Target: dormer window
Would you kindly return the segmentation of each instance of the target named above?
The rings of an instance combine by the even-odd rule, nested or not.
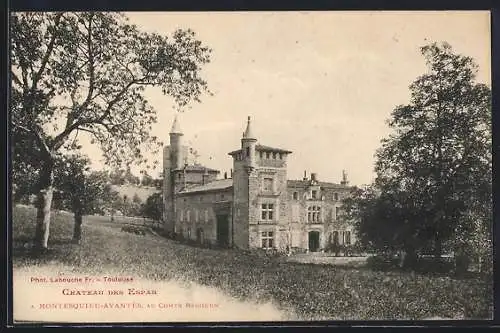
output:
[[[276,154],[277,153],[273,152],[273,159],[276,159]]]
[[[266,152],[266,158],[269,159],[270,159],[270,152]]]
[[[283,159],[283,154],[281,153],[279,153],[279,158],[280,160]]]
[[[311,193],[311,198],[313,199],[317,199],[317,192],[316,190],[312,190]]]

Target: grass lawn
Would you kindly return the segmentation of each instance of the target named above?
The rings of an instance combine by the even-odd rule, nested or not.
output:
[[[303,320],[374,320],[421,319],[437,317],[446,318],[491,319],[493,307],[492,278],[455,279],[451,277],[423,275],[408,273],[372,271],[366,268],[351,268],[328,265],[288,262],[283,258],[270,258],[251,253],[234,250],[218,250],[193,247],[152,235],[138,235],[120,231],[120,227],[113,227],[84,219],[83,238],[80,245],[71,244],[73,221],[71,215],[59,214],[53,217],[49,242],[50,252],[42,258],[31,257],[25,247],[34,233],[35,210],[17,206],[13,212],[13,266],[17,267],[58,263],[74,267],[75,272],[89,274],[117,273],[157,280],[186,280],[217,288],[239,299],[265,302],[272,301],[280,305],[282,310],[292,309]]]

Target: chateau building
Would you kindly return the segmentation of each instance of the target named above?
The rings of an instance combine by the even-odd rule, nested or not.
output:
[[[165,147],[163,152],[164,174],[164,227],[166,232],[182,234],[184,238],[191,239],[203,244],[215,244],[228,247],[276,249],[283,251],[288,249],[299,248],[312,252],[321,251],[333,243],[349,245],[356,241],[351,226],[343,221],[341,201],[351,190],[344,172],[340,184],[320,181],[314,172],[308,178],[305,172],[302,180],[287,180],[287,159],[292,152],[285,149],[269,147],[259,143],[253,132],[250,116],[242,136],[240,148],[228,153],[233,159],[233,168],[230,175],[225,174],[223,178],[219,177],[220,172],[198,164],[191,164],[187,162],[188,147],[183,144],[183,135],[176,116],[170,134],[170,145]]]

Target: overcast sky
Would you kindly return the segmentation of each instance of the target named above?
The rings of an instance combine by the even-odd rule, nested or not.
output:
[[[473,57],[480,66],[478,81],[490,84],[490,20],[488,12],[444,12],[264,12],[176,13],[156,12],[127,14],[131,21],[144,30],[170,34],[177,28],[192,28],[200,40],[213,49],[212,62],[204,67],[202,74],[215,96],[203,96],[201,104],[193,104],[191,109],[179,115],[179,120],[186,139],[199,153],[198,162],[225,172],[232,168],[232,159],[227,153],[240,147],[240,139],[248,116],[252,116],[254,132],[261,144],[292,150],[288,165],[288,179],[300,179],[304,171],[317,173],[320,180],[339,182],[343,168],[348,172],[350,183],[358,185],[372,182],[373,176],[374,151],[380,146],[380,140],[389,133],[385,122],[396,105],[408,103],[409,97],[408,85],[427,69],[418,47],[432,41],[448,41],[457,52]],[[171,99],[152,89],[147,95],[150,102],[158,111],[159,120],[152,132],[168,144],[168,134],[175,114]],[[85,149],[95,160],[94,167],[101,168],[95,146]]]

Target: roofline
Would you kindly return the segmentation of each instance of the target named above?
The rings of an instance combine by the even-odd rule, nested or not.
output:
[[[275,152],[289,154],[294,153],[291,151],[279,148],[271,148],[273,147],[267,148],[263,148],[259,147],[258,149],[256,146],[256,151],[271,152]],[[228,153],[228,155],[233,155],[242,152],[242,149],[239,149]]]
[[[233,187],[233,185],[228,185],[230,186],[219,188],[213,189],[209,189],[199,190],[189,191],[189,190],[185,192],[183,191],[177,193],[176,195],[179,196],[187,196],[191,194],[196,194],[210,192],[216,192],[229,189]]]
[[[205,171],[209,173],[218,173],[222,172],[220,170],[210,169],[206,168],[208,169],[193,170],[191,169],[192,170],[182,168],[179,168],[171,170],[174,171],[184,171],[189,173],[190,172],[195,172],[193,173],[199,172],[199,173],[203,172],[204,173]]]

